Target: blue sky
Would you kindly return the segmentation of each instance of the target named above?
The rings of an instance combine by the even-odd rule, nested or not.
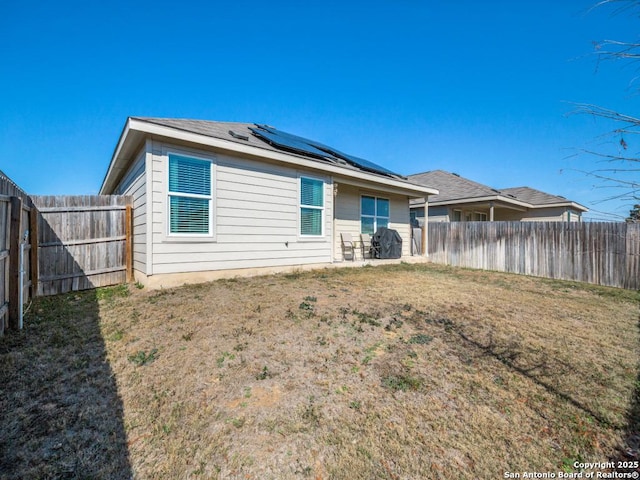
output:
[[[597,63],[592,42],[607,39],[638,41],[638,18],[606,7],[589,11],[594,0],[481,1],[351,0],[242,2],[194,1],[41,1],[19,2],[11,0],[0,3],[0,167],[29,194],[74,194],[97,193],[127,116],[149,116],[266,123],[288,132],[315,139],[406,175],[441,168],[496,188],[527,186],[564,196],[617,220],[629,214],[629,202],[601,200],[619,192],[603,189],[601,183],[575,170],[591,170],[603,166],[588,156],[571,156],[580,149],[614,145],[620,139],[600,137],[614,126],[588,116],[570,115],[573,102],[587,102],[634,114],[638,104],[635,67],[615,62]],[[631,153],[639,148],[626,138]],[[590,218],[606,218],[600,213],[591,213]]]

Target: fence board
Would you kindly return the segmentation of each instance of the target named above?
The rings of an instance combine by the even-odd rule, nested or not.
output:
[[[432,262],[442,264],[585,282],[629,289],[640,289],[640,224],[623,223],[555,222],[447,222],[428,224],[429,244],[429,255]]]
[[[30,233],[29,237],[30,243],[30,257],[29,261],[30,267],[30,277],[31,281],[30,292],[30,296],[33,297],[37,295],[37,289],[39,273],[38,272],[38,244],[37,246],[38,238],[38,216],[34,205],[29,216],[29,227]]]
[[[18,197],[12,197],[10,204],[9,237],[9,295],[8,299],[9,309],[9,328],[16,330],[19,328],[19,274],[20,270],[19,259],[19,253],[21,238],[22,199]]]
[[[127,249],[126,206],[130,198],[122,196],[33,196],[32,200],[38,209],[38,244],[39,272],[38,295],[50,295],[122,283],[126,282]]]

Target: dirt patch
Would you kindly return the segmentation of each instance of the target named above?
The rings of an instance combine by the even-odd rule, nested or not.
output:
[[[99,334],[122,407],[123,438],[131,471],[137,478],[332,479],[503,478],[504,472],[571,470],[574,461],[603,461],[630,447],[629,439],[636,428],[638,361],[638,293],[620,290],[429,265],[333,270],[225,281],[152,292],[130,287],[128,294],[99,299]],[[28,327],[61,321],[36,305],[27,323]],[[63,295],[55,299],[67,307],[61,315],[75,320],[84,312]],[[11,463],[6,478],[20,478],[30,454],[23,452],[24,458]],[[5,350],[1,360],[20,353],[20,345]],[[30,388],[9,378],[10,388]],[[0,432],[15,425],[12,420],[4,420]],[[57,411],[46,400],[39,409]],[[24,411],[25,423],[39,419]],[[47,440],[47,432],[38,433],[41,442]]]
[[[277,385],[270,389],[266,389],[258,387],[250,388],[246,388],[243,396],[228,403],[226,408],[263,408],[274,407],[278,405],[282,399],[282,393]]]

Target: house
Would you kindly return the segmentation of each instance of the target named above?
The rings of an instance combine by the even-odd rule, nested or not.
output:
[[[416,197],[424,199],[438,192],[433,188],[416,184],[378,165],[344,153],[322,144],[263,125],[193,120],[131,117],[127,120],[116,147],[100,190],[100,194],[124,194],[133,196],[133,266],[136,280],[151,287],[176,285],[234,275],[247,275],[326,265],[343,260],[341,233],[350,233],[356,239],[360,233],[372,233],[381,225],[397,230],[403,239],[402,256],[410,256],[411,238],[409,200]]]
[[[439,194],[428,197],[428,222],[472,221],[581,221],[582,213],[589,211],[586,207],[560,196],[553,195],[528,187],[507,188],[499,190],[462,177],[457,174],[441,170],[436,170],[408,176],[410,181],[439,189]],[[424,221],[425,202],[414,198],[411,202],[411,216],[420,222]]]

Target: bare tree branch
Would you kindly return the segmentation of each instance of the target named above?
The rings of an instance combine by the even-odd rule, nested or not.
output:
[[[627,157],[605,154],[601,152],[594,151],[586,149],[582,149],[575,155],[585,154],[601,158],[597,163],[631,163],[635,163],[640,162],[640,158],[635,158]],[[614,168],[615,170],[626,171],[639,171],[634,168],[624,169]]]
[[[587,114],[602,118],[624,123],[629,127],[633,127],[640,128],[640,119],[607,108],[592,104],[584,103],[574,103],[576,109],[568,114]]]
[[[583,170],[575,170],[600,182],[595,188],[622,190],[621,194],[616,194],[602,200],[602,202],[613,200],[627,200],[637,202],[640,198],[640,169],[636,167],[640,160],[640,156],[627,152],[630,147],[628,141],[640,132],[640,118],[591,103],[574,103],[574,109],[569,115],[577,114],[586,115],[612,122],[616,126],[603,136],[616,137],[615,141],[603,143],[596,149],[581,149],[576,155],[585,155],[598,158],[600,162],[612,164],[611,168],[602,168],[589,171]],[[628,63],[634,63],[640,60],[640,43],[612,39],[594,42],[598,63],[607,60],[621,60]],[[640,14],[640,0],[600,0],[591,7],[587,13],[606,6],[614,6],[613,15],[622,13],[633,15]],[[638,215],[637,203],[626,221],[637,221]],[[606,143],[618,150],[617,152],[607,151]]]
[[[634,195],[636,195],[640,189],[640,185],[637,181],[633,181],[623,180],[623,179],[601,174],[596,171],[592,171],[574,170],[585,175],[591,177],[608,182],[612,183],[615,185],[595,186],[593,187],[598,188],[629,188],[633,189],[629,193],[632,195],[631,198],[638,198]]]
[[[612,15],[616,15],[629,10],[640,7],[639,3],[635,0],[601,0],[587,10],[587,14],[598,8],[605,6],[606,5],[623,4],[613,12]]]
[[[621,42],[614,40],[604,40],[599,42],[594,42],[594,46],[598,55],[603,60],[614,59],[640,59],[640,44],[636,43]],[[611,50],[602,50],[606,47],[611,47]]]

